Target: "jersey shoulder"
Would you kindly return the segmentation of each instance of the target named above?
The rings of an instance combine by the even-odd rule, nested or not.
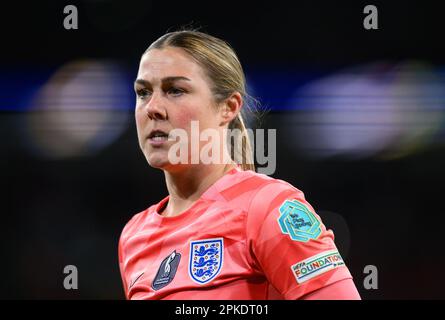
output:
[[[269,204],[278,198],[289,196],[304,199],[304,193],[288,182],[280,179],[275,178],[248,170],[250,171],[240,171],[238,175],[235,176],[232,186],[234,188],[229,188],[225,190],[220,190],[221,194],[229,201],[238,199],[244,195],[242,203],[244,203],[245,210],[249,211],[252,206],[257,206],[263,204]]]
[[[156,208],[158,204],[154,204],[152,205],[146,209],[138,213],[134,214],[126,224],[121,232],[120,241],[122,243],[126,241],[130,235],[134,235],[141,227],[142,223],[142,221],[145,221],[148,215],[149,216]]]
[[[315,213],[313,208],[306,200],[303,192],[288,182],[283,180],[270,177],[256,173],[248,173],[252,178],[253,186],[251,195],[246,203],[247,221],[246,227],[248,235],[255,237],[258,231],[266,221],[276,221],[281,215],[282,208],[286,203],[286,201],[296,201],[310,211]]]
[[[243,183],[248,183],[252,184],[254,189],[258,191],[262,189],[266,186],[274,186],[278,188],[283,189],[295,190],[299,191],[298,189],[288,182],[284,180],[267,176],[267,175],[255,172],[248,170],[250,171],[243,171],[242,173],[244,176]]]

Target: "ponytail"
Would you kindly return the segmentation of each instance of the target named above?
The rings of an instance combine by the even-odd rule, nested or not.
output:
[[[241,113],[239,113],[235,119],[233,119],[228,128],[235,131],[233,132],[238,132],[240,136],[235,136],[234,140],[230,139],[230,146],[233,153],[232,158],[236,163],[240,165],[242,170],[250,170],[255,171],[255,166],[253,158],[252,142],[251,141]]]

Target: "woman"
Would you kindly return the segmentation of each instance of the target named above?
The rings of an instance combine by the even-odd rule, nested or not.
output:
[[[168,195],[164,199],[133,217],[124,228],[119,243],[119,261],[126,297],[133,299],[360,299],[351,276],[336,248],[332,231],[327,230],[300,191],[286,182],[255,173],[246,129],[240,112],[247,97],[243,70],[235,53],[227,43],[204,33],[193,31],[180,31],[166,34],[153,43],[142,56],[135,85],[137,99],[135,115],[140,146],[150,166],[164,171]],[[232,139],[227,143],[229,129],[237,129],[244,143],[237,144]],[[201,139],[203,132],[213,132],[209,150],[208,139]],[[219,161],[203,162],[203,155],[208,155]],[[188,139],[179,139],[183,132]],[[199,138],[193,131],[198,127]]]

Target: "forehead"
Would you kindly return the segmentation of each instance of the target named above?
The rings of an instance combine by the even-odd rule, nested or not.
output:
[[[204,77],[204,73],[199,64],[184,51],[180,48],[169,47],[161,49],[152,49],[143,55],[140,62],[137,78],[147,80],[151,82],[156,81],[162,78],[172,76],[183,76],[192,79],[197,80]]]

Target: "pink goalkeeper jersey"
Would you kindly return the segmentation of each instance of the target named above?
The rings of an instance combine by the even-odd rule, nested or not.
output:
[[[332,230],[327,230],[301,192],[287,182],[256,173],[235,168],[228,172],[211,186],[188,210],[175,217],[164,217],[158,213],[168,202],[168,196],[155,205],[136,215],[125,226],[119,241],[119,264],[125,292],[127,299],[235,299],[296,299],[341,280],[352,278],[334,243],[334,236]]]

